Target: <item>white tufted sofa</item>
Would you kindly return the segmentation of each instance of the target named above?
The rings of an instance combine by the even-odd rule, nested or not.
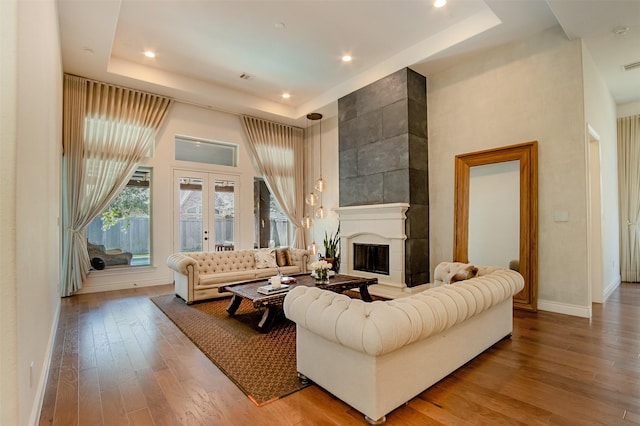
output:
[[[257,268],[254,254],[256,250],[248,250],[182,253],[171,254],[167,260],[167,264],[174,272],[175,293],[189,304],[197,301],[231,295],[229,293],[219,293],[219,286],[234,282],[270,277],[278,274],[278,268]],[[293,265],[279,267],[281,274],[286,275],[307,272],[306,266],[309,261],[309,252],[303,249],[289,248]]]
[[[284,302],[284,314],[297,324],[297,371],[364,414],[369,422],[375,424],[383,423],[386,415],[461,366],[512,332],[512,297],[524,287],[523,277],[517,272],[503,268],[478,266],[477,277],[439,286],[399,299],[367,303],[347,296],[316,288],[298,286],[288,293]],[[438,272],[447,277],[462,264],[442,263]]]

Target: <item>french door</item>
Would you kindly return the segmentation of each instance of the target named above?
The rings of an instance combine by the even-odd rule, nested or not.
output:
[[[185,170],[174,170],[173,178],[174,182],[174,250],[181,252],[233,250],[238,239],[236,215],[237,203],[237,176],[201,172]]]

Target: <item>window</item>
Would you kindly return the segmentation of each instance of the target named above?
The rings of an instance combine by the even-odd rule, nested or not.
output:
[[[104,267],[138,266],[151,264],[151,240],[150,236],[151,224],[151,193],[150,189],[152,173],[150,168],[139,168],[120,193],[103,212],[90,223],[87,228],[88,251],[90,259],[100,257],[104,262]],[[97,269],[101,268],[92,261],[92,266]]]
[[[234,144],[197,138],[185,136],[176,136],[175,143],[175,160],[226,166],[237,166],[238,150],[238,146]]]
[[[291,231],[290,222],[272,195],[263,179],[257,178],[254,182],[254,202],[255,232],[254,247],[258,248],[269,247],[284,247],[290,245],[291,237]]]

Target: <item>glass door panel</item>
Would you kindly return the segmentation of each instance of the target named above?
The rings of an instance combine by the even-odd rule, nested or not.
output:
[[[237,184],[233,178],[214,174],[179,170],[174,171],[175,194],[176,200],[175,205],[174,242],[175,250],[181,252],[234,250],[237,232],[235,217]]]
[[[235,214],[236,186],[234,181],[218,179],[214,179],[214,183],[213,187],[214,191],[214,232],[215,250],[234,250],[235,244]]]
[[[203,251],[203,179],[200,177],[188,176],[178,176],[178,224],[179,230],[178,234],[179,252]]]

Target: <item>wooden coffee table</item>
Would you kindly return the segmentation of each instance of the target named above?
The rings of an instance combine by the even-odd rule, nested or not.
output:
[[[219,292],[231,292],[233,295],[227,310],[230,315],[234,315],[243,299],[250,300],[253,304],[254,308],[259,309],[264,308],[264,312],[258,326],[258,330],[264,333],[268,332],[275,318],[282,307],[284,299],[288,291],[275,294],[265,295],[257,291],[259,287],[269,284],[268,279],[261,279],[228,284],[219,288]],[[315,279],[308,274],[290,275],[296,278],[297,282],[289,284],[289,291],[294,287],[302,285],[310,287],[316,287],[329,290],[340,293],[352,289],[359,288],[361,298],[365,301],[371,301],[372,299],[368,291],[368,286],[377,283],[377,278],[367,278],[338,274],[334,276],[330,277],[329,284],[316,285]]]

